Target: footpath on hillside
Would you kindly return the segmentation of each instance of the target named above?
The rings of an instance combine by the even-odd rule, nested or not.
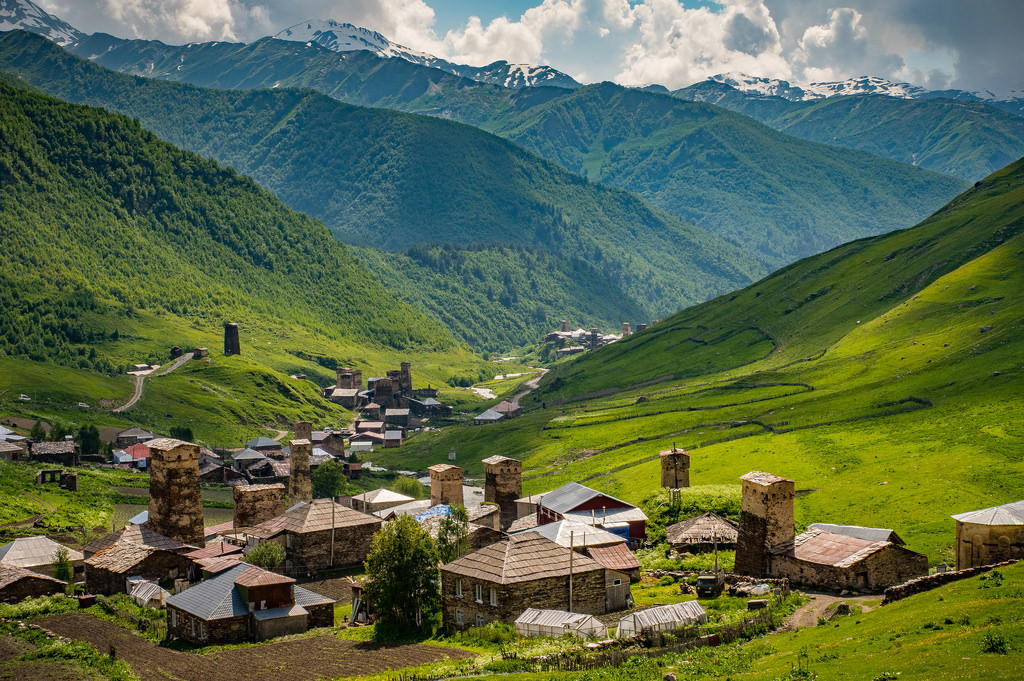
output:
[[[120,413],[125,411],[135,405],[141,398],[143,393],[144,381],[147,375],[137,375],[134,393],[130,399],[123,405],[112,410],[115,413]],[[156,375],[163,376],[172,372],[193,358],[194,353],[190,352],[184,354],[168,367]]]

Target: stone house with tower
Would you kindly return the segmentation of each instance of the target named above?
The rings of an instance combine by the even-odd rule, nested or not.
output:
[[[615,603],[629,604],[629,575],[609,570],[595,560],[570,550],[534,533],[525,533],[487,546],[441,567],[443,621],[446,629],[453,630],[499,622],[511,623],[528,608],[559,609],[588,614],[603,614],[610,611]]]
[[[837,590],[854,589],[865,591],[880,591],[928,573],[928,558],[888,539],[876,538],[855,530],[871,530],[875,528],[854,528],[841,532],[813,528],[796,537],[794,522],[795,483],[791,480],[755,470],[741,477],[743,489],[735,568],[737,573],[760,577],[787,578],[793,583]]]
[[[500,510],[500,529],[507,530],[517,518],[517,508],[516,501],[522,494],[522,461],[499,455],[495,455],[483,460],[485,477],[485,502],[496,504]]]

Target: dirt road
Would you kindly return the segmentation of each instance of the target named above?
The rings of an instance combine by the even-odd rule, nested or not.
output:
[[[133,406],[142,398],[144,382],[146,376],[140,375],[135,377],[136,381],[135,389],[132,397],[123,405],[112,410],[115,413],[120,413],[125,411]],[[167,375],[192,359],[194,353],[185,353],[168,367],[156,375],[159,376]]]
[[[813,599],[792,614],[779,630],[784,631],[790,631],[800,628],[817,625],[819,617],[823,616],[826,610],[836,602],[845,601],[852,605],[856,604],[861,606],[866,613],[881,604],[882,595],[861,595],[842,597],[821,593],[807,593]]]
[[[518,405],[520,400],[534,390],[538,388],[540,381],[549,370],[541,367],[538,374],[524,383],[525,390],[512,397],[510,401],[513,404]]]

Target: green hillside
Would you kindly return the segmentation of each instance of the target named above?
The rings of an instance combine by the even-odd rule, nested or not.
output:
[[[445,72],[363,52],[340,54],[315,46],[268,39],[249,44],[207,43],[177,47],[151,41],[127,41],[97,34],[74,48],[78,54],[114,69],[160,79],[179,80],[205,86],[233,88],[308,86],[341,101],[452,118],[491,131],[590,179],[637,192],[652,203],[738,243],[774,268],[858,237],[881,233],[915,224],[967,186],[962,182],[908,167],[914,158],[898,156],[898,163],[844,149],[806,142],[713,106],[681,102],[667,94],[625,89],[608,83],[571,90],[547,87],[507,90],[458,78]],[[1002,114],[961,125],[941,146],[975,150],[997,168],[1012,160],[995,155],[993,146],[1008,135],[1004,120],[1014,116]],[[887,145],[938,145],[927,130],[936,121],[919,117],[904,131],[894,130],[888,138],[878,126],[879,142],[867,151],[891,158]],[[783,99],[770,115],[790,111]],[[907,141],[891,142],[891,136],[906,133]],[[870,119],[847,125],[871,126]],[[864,136],[874,140],[875,127]]]
[[[117,74],[74,56],[33,34],[16,32],[0,35],[0,68],[9,69],[45,91],[72,101],[104,106],[134,117],[163,138],[248,173],[291,206],[321,219],[345,242],[403,251],[417,244],[501,244],[545,251],[556,258],[580,260],[590,276],[604,280],[579,291],[611,292],[564,311],[558,308],[565,294],[552,290],[520,290],[519,297],[533,296],[550,311],[543,328],[577,310],[594,309],[617,325],[619,313],[642,309],[645,317],[659,317],[753,280],[765,270],[744,251],[625,192],[593,184],[486,132],[453,122],[383,110],[352,107],[307,90],[220,91]],[[456,327],[469,329],[468,336],[496,346],[490,326],[462,317]],[[463,297],[481,299],[488,290],[468,279]],[[535,328],[516,335],[516,345],[535,340]],[[500,311],[490,304],[483,314],[492,317]],[[625,299],[628,305],[622,312],[611,304]],[[515,278],[514,269],[497,276]],[[432,306],[443,305],[443,298],[433,298]]]
[[[1024,155],[1024,118],[982,102],[970,102],[939,98],[907,100],[878,95],[835,97],[806,102],[792,102],[779,97],[770,97],[744,93],[721,83],[702,82],[671,93],[682,99],[712,103],[756,119],[786,134],[808,140],[855,149],[971,181],[980,179]]]
[[[524,492],[537,493],[574,479],[652,508],[658,506],[658,452],[677,444],[693,453],[691,481],[695,486],[738,485],[738,476],[757,468],[795,479],[800,494],[795,507],[799,526],[819,521],[893,528],[934,563],[950,561],[954,527],[950,514],[1024,498],[1024,431],[1018,414],[1024,413],[1024,375],[1020,291],[1024,286],[1024,160],[985,180],[913,229],[857,241],[792,265],[746,289],[684,311],[643,332],[553,369],[526,402],[536,407],[514,421],[429,435],[402,450],[403,467],[441,462],[452,445],[472,475],[480,470],[480,460],[494,451],[524,459]]]
[[[484,127],[594,180],[636,192],[653,203],[747,248],[775,268],[855,238],[886,232],[915,224],[967,186],[961,181],[850,150],[810,143],[779,133],[748,118],[706,104],[682,103],[672,97],[604,83],[577,89],[558,98],[487,123]]]
[[[288,373],[304,373],[325,384],[338,364],[363,364],[368,370],[393,365],[403,358],[420,359],[421,377],[439,383],[463,371],[476,375],[483,366],[443,328],[391,295],[320,223],[292,211],[248,178],[161,141],[130,119],[0,84],[0,211],[5,218],[0,225],[0,309],[0,393],[4,413],[82,417],[74,409],[79,400],[102,412],[88,418],[116,424],[124,417],[159,427],[188,422],[200,436],[217,442],[307,414],[334,421],[348,414],[320,398],[316,382],[289,379]],[[103,379],[139,361],[166,364],[170,346],[212,348],[209,361],[190,362],[174,374],[149,379],[141,402],[123,417],[108,411],[127,400],[134,387],[125,378]],[[218,353],[224,321],[240,323],[244,355],[225,358]],[[32,403],[17,402],[17,394],[29,393]]]

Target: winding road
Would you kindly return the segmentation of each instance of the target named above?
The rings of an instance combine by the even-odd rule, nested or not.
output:
[[[135,389],[131,398],[123,405],[112,410],[115,413],[120,413],[125,411],[132,407],[141,399],[143,392],[144,381],[147,376],[143,375],[135,376],[136,382]],[[169,374],[193,358],[193,353],[189,352],[184,354],[168,367],[156,375],[161,376]]]

